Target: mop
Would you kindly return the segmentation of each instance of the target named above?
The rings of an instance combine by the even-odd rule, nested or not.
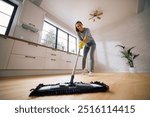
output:
[[[73,94],[89,93],[100,92],[105,92],[109,90],[109,86],[102,82],[96,81],[88,83],[78,82],[74,82],[74,76],[78,60],[79,55],[80,53],[80,49],[79,49],[76,59],[76,61],[74,67],[72,71],[72,73],[71,77],[70,82],[61,83],[53,84],[39,84],[36,88],[29,90],[32,92],[28,95],[31,96],[43,96],[56,95]]]

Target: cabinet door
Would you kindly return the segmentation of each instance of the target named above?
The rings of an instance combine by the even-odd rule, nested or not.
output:
[[[45,69],[62,69],[62,65],[61,61],[58,60],[60,59],[57,59],[48,57],[46,58],[45,59]]]
[[[6,39],[2,37],[0,37],[0,69],[5,69],[9,60],[9,57],[13,46],[14,40],[10,39],[6,38],[8,39]]]
[[[46,54],[45,67],[47,69],[63,69],[63,66],[64,62],[62,58],[64,57],[62,53],[62,52],[50,49],[47,48],[46,50]]]
[[[9,63],[7,69],[44,69],[45,62],[45,58],[40,57],[30,56],[18,55],[12,54],[10,58]]]
[[[24,42],[15,40],[14,46],[12,52],[14,54],[26,55],[31,56],[41,57],[45,57],[45,53],[46,49],[45,51],[46,48],[39,46],[35,44]]]
[[[80,56],[79,56],[78,60],[77,69],[82,69],[82,58],[84,57]]]
[[[43,28],[43,24],[45,16],[45,11],[43,10],[39,7],[32,3],[31,0],[25,0],[21,14],[18,24],[15,29],[14,35],[15,37],[20,38],[24,40],[30,41],[38,43],[38,41],[40,38],[41,37],[40,32],[41,32]],[[36,33],[29,30],[27,30],[23,28],[22,29],[22,25],[23,23],[33,25],[36,29],[40,30]]]
[[[65,58],[66,66],[67,66],[66,69],[73,69],[76,61],[76,56],[72,54],[66,54],[66,60]]]
[[[46,57],[48,57],[52,58],[50,57],[55,58],[59,58],[58,52],[55,50],[49,49],[51,48],[46,48]]]
[[[36,25],[34,26],[40,30],[41,28],[42,30],[42,26],[43,24],[42,23],[44,19],[44,11],[40,8],[32,3],[30,1],[26,0],[23,7],[23,11],[22,11],[20,19],[22,23],[23,22],[29,24],[30,23],[34,25]]]

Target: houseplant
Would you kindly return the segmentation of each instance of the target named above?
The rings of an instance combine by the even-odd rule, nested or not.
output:
[[[129,48],[129,49],[122,45],[117,45],[115,46],[121,47],[122,50],[120,51],[123,56],[122,57],[122,58],[126,58],[127,59],[127,63],[129,66],[129,70],[131,73],[135,72],[135,68],[134,63],[135,58],[136,58],[140,55],[138,54],[134,54],[131,50],[136,47],[133,47]]]

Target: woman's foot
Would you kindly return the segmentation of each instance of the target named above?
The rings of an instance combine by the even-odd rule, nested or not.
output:
[[[89,72],[89,77],[92,77],[93,76],[93,72]]]
[[[86,69],[83,69],[82,72],[83,76],[84,75],[87,73],[88,73],[90,72]]]

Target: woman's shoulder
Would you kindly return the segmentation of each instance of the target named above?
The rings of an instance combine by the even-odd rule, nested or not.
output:
[[[84,28],[86,32],[89,32],[91,30],[88,28]]]
[[[83,29],[88,30],[90,29],[85,27],[85,28]]]

